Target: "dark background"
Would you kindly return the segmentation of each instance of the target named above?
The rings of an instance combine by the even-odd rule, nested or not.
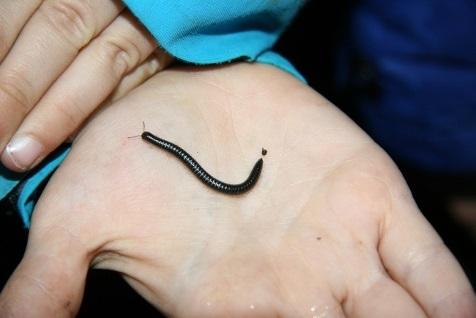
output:
[[[359,123],[353,108],[351,97],[346,92],[340,91],[333,85],[334,67],[336,54],[335,49],[345,33],[348,10],[350,1],[310,1],[276,46],[276,50],[288,58],[307,79],[310,85],[337,105]],[[439,176],[427,175],[414,171],[402,163],[397,162],[411,188],[419,207],[439,233],[460,262],[474,286],[476,281],[476,257],[474,257],[475,245],[466,229],[456,222],[449,212],[447,199],[453,195],[471,195],[474,190],[475,179],[469,177]],[[135,312],[134,316],[147,317],[157,317],[157,311],[138,296],[121,278],[118,274],[106,271],[94,270],[89,273],[83,305],[78,317],[93,317],[105,314],[109,316],[123,316],[128,312]],[[22,257],[27,237],[27,233],[18,217],[8,202],[0,202],[0,242],[2,249],[0,260],[0,288],[4,284]]]

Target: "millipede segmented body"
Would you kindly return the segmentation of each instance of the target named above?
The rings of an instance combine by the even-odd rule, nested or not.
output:
[[[263,159],[261,158],[256,162],[250,174],[246,180],[239,184],[229,184],[221,181],[213,177],[204,169],[200,165],[193,157],[180,147],[170,142],[160,138],[147,131],[144,131],[141,136],[143,140],[159,147],[172,154],[182,161],[204,184],[220,192],[233,195],[243,193],[251,189],[256,183],[261,173],[263,163]]]

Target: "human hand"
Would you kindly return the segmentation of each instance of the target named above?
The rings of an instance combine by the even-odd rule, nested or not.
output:
[[[30,169],[75,132],[90,114],[94,112],[107,98],[116,99],[170,63],[171,58],[159,48],[152,37],[131,14],[126,11],[119,0],[86,1],[80,0],[23,0],[19,1],[1,1],[0,6],[0,118],[0,148],[2,163],[11,170],[22,171]]]
[[[459,265],[418,210],[398,170],[384,152],[344,115],[310,89],[290,76],[268,66],[242,64],[205,70],[174,70],[162,72],[93,119],[78,136],[69,156],[50,181],[35,210],[26,254],[0,296],[0,317],[63,317],[75,315],[80,304],[88,267],[114,270],[122,274],[129,284],[151,303],[174,317],[474,317],[476,313],[474,293]],[[187,149],[212,175],[229,182],[242,182],[264,146],[268,151],[261,176],[255,188],[241,196],[227,196],[207,188],[174,157],[138,139],[128,138],[141,132],[143,120],[148,130]]]

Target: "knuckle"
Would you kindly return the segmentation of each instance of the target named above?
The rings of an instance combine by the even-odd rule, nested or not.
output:
[[[140,50],[136,44],[132,40],[124,38],[115,37],[111,37],[111,38],[104,40],[101,47],[101,55],[105,62],[110,64],[113,70],[118,77],[120,77],[132,70],[136,66],[138,65],[141,59],[141,55]]]
[[[7,105],[15,105],[15,110],[25,115],[29,112],[31,103],[30,97],[26,92],[31,91],[31,85],[25,80],[20,77],[16,76],[4,76],[0,81],[0,100]]]
[[[47,20],[58,33],[62,35],[65,40],[69,42],[78,49],[87,44],[93,37],[96,29],[94,15],[93,11],[87,1],[71,0],[48,0],[40,8],[40,12],[45,16]]]
[[[142,78],[148,78],[155,74],[159,71],[163,69],[162,65],[158,59],[154,58],[146,62],[142,71]]]
[[[157,48],[153,53],[153,55],[157,60],[159,64],[158,67],[158,71],[160,71],[164,69],[169,65],[172,63],[174,58],[170,55],[164,50],[160,48]]]
[[[54,112],[60,115],[63,121],[63,126],[71,128],[69,129],[75,128],[80,125],[85,117],[87,117],[87,114],[85,114],[80,105],[69,99],[62,102],[56,103],[54,105]]]
[[[420,248],[416,251],[412,251],[409,256],[409,261],[404,272],[404,276],[407,281],[412,279],[416,276],[420,275],[422,271],[431,266],[433,262],[440,260],[447,252],[447,246],[441,241],[425,244],[423,248]]]

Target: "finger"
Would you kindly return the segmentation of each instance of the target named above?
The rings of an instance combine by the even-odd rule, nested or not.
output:
[[[43,2],[28,22],[18,37],[10,51],[0,66],[0,125],[0,149],[3,150],[4,146],[23,119],[51,84],[64,70],[71,62],[83,46],[87,43],[116,17],[122,9],[119,1],[107,0],[103,1],[61,0],[49,0]]]
[[[120,16],[97,38],[86,48],[82,51],[78,57],[51,88],[30,113],[20,127],[2,155],[2,161],[4,165],[13,170],[20,171],[30,168],[65,140],[112,92],[124,75],[142,63],[153,51],[158,46],[150,34],[127,12]]]
[[[122,79],[115,89],[99,107],[99,108],[106,107],[128,94],[131,91],[146,81],[158,72],[162,70],[172,63],[173,57],[167,54],[161,49],[157,49],[148,59],[125,76]],[[78,127],[67,137],[66,142],[72,142],[82,127]]]
[[[0,4],[0,60],[1,61],[7,53],[17,37],[20,31],[30,17],[41,3],[41,0],[17,0],[15,1],[1,1]]]
[[[364,284],[359,284],[359,290],[353,295],[348,298],[344,307],[347,317],[366,317],[371,318],[390,317],[412,317],[416,318],[421,317],[427,317],[422,309],[408,293],[399,285],[390,279],[384,276],[380,276],[369,286],[362,288]]]
[[[154,75],[158,72],[164,69],[170,65],[174,58],[162,50],[163,49],[157,48],[154,52],[147,60],[125,76],[117,86],[107,100],[108,103],[116,101],[124,96]]]
[[[394,208],[392,214],[388,216],[383,228],[379,249],[384,265],[392,277],[396,281],[412,294],[415,299],[419,302],[430,317],[476,317],[476,299],[470,284],[461,267],[434,230],[421,214],[409,194],[394,204]]]
[[[23,259],[5,286],[0,296],[0,317],[46,317],[74,317],[80,307],[89,263],[86,253],[82,253],[82,247],[65,234],[58,231],[52,231],[49,236],[53,239],[41,242],[37,241],[32,243],[31,239]]]

